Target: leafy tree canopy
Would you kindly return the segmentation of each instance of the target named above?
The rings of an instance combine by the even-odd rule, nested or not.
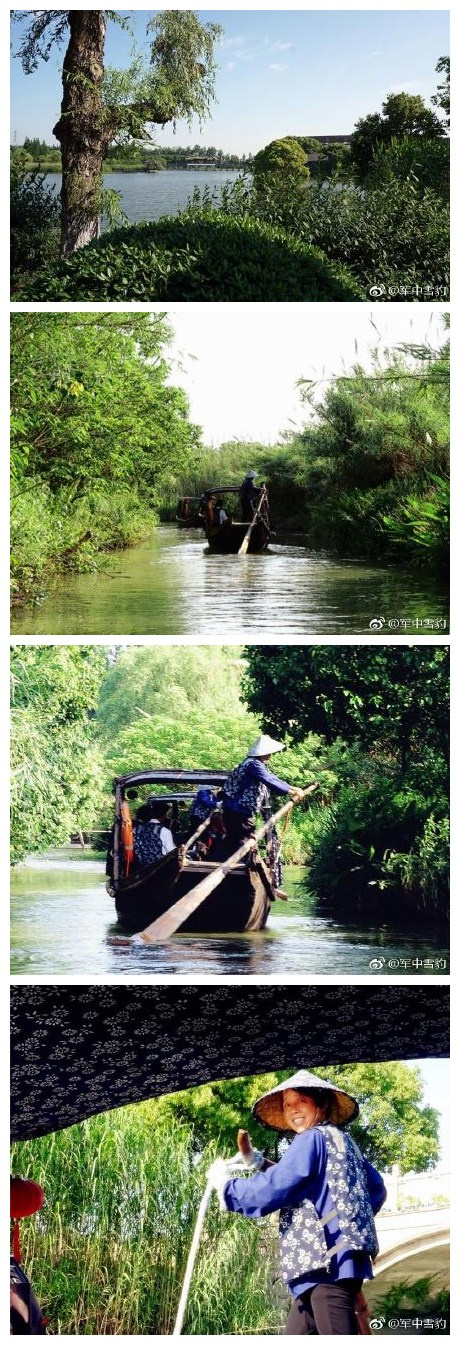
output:
[[[449,715],[448,650],[443,647],[386,648],[305,646],[293,648],[280,646],[259,648],[247,647],[248,673],[245,682],[246,702],[252,711],[262,716],[267,727],[279,735],[284,731],[297,743],[310,732],[322,734],[328,743],[338,736],[360,742],[367,747],[379,747],[403,761],[412,753],[416,758],[421,747],[434,745],[447,760]],[[423,723],[423,745],[419,738]]]
[[[377,1064],[359,1064],[320,1067],[319,1074],[338,1083],[359,1100],[360,1115],[350,1128],[350,1132],[366,1156],[384,1171],[397,1161],[403,1171],[425,1171],[435,1164],[439,1155],[439,1114],[433,1107],[423,1104],[423,1083],[420,1070],[400,1062]],[[276,1134],[266,1129],[251,1118],[251,1108],[258,1097],[292,1074],[291,1070],[208,1084],[143,1104],[155,1116],[155,1123],[173,1117],[193,1125],[197,1151],[214,1140],[217,1152],[228,1156],[235,1152],[237,1129],[248,1128],[256,1145],[273,1157],[276,1146]]]
[[[204,737],[212,721],[218,734],[222,714],[244,714],[240,700],[242,668],[241,650],[225,645],[221,646],[174,646],[157,648],[141,647],[120,650],[108,670],[101,688],[97,714],[97,728],[100,735],[113,742],[121,731],[133,726],[146,729],[145,717],[162,720],[169,719],[172,709],[177,720],[183,724],[183,716],[192,712],[202,716]],[[248,714],[248,725],[253,723]]]
[[[439,58],[436,67],[436,72],[445,75],[444,82],[438,85],[436,94],[431,99],[433,105],[440,108],[445,114],[444,126],[447,130],[450,124],[450,56],[443,56]]]
[[[304,150],[297,139],[292,137],[286,137],[271,142],[254,156],[253,165],[253,172],[256,179],[269,175],[274,175],[292,179],[306,180],[309,176],[309,171]]]
[[[95,746],[91,722],[106,664],[105,650],[97,647],[52,646],[48,647],[15,647],[11,657],[12,707],[11,714],[11,832],[13,861],[22,859],[26,853],[45,850],[50,844],[67,844],[70,834],[91,823],[97,794],[99,774],[99,755]]]
[[[129,488],[130,484],[153,504],[158,495],[162,480],[170,480],[198,444],[199,432],[188,420],[187,399],[182,390],[168,384],[169,366],[164,352],[171,333],[164,314],[98,313],[78,313],[16,313],[12,319],[12,423],[11,458],[14,477],[23,491],[25,481],[44,482],[54,491],[66,486],[76,498],[97,482],[115,481]]]
[[[444,126],[434,111],[426,106],[421,95],[402,92],[395,94],[390,94],[382,106],[382,112],[370,114],[364,118],[359,119],[350,140],[351,159],[361,180],[364,180],[372,165],[373,156],[378,145],[389,142],[394,138],[400,139],[406,136],[424,137],[428,139],[436,139],[444,135]]]
[[[171,11],[158,12],[147,24],[147,32],[152,36],[148,64],[136,53],[129,67],[123,70],[105,68],[102,95],[105,108],[105,123],[110,139],[123,132],[138,136],[148,123],[164,124],[180,117],[189,120],[195,115],[201,120],[207,115],[213,95],[215,65],[213,55],[215,43],[222,31],[220,25],[214,23],[203,25],[194,11]],[[72,11],[37,10],[31,13],[24,31],[25,12],[15,12],[12,17],[23,29],[17,53],[26,73],[33,73],[38,67],[40,60],[48,61],[55,47],[68,39]],[[105,23],[113,22],[130,32],[129,14],[121,15],[116,10],[101,11]]]

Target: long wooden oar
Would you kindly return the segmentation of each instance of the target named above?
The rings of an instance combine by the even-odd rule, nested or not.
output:
[[[202,822],[196,830],[179,848],[183,855],[183,857],[205,830],[206,830],[210,823],[211,819],[211,814]],[[185,858],[184,860],[185,864],[187,862]]]
[[[258,519],[262,505],[266,498],[266,489],[263,487],[259,503],[247,530],[237,554],[240,556],[245,555],[247,552],[252,531]]]
[[[162,915],[154,921],[140,933],[132,936],[132,942],[143,942],[148,944],[165,940],[177,931],[184,922],[251,850],[256,848],[258,842],[274,824],[291,811],[296,802],[300,802],[318,787],[318,781],[299,793],[298,800],[288,802],[262,826],[226,861],[219,866],[188,893],[183,896]]]

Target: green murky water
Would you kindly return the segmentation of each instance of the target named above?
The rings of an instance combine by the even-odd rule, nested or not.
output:
[[[446,591],[431,577],[398,567],[340,560],[324,552],[315,552],[299,546],[273,545],[266,554],[242,557],[210,555],[200,531],[181,531],[172,526],[161,526],[144,545],[112,555],[101,573],[59,577],[37,606],[14,610],[12,624],[13,634],[49,635],[60,634],[103,635],[190,635],[197,639],[258,640],[368,634],[391,638],[443,636],[448,630],[448,603]]]
[[[113,903],[105,891],[104,864],[92,858],[76,858],[68,850],[38,857],[13,871],[11,915],[11,973],[29,978],[64,976],[101,978],[107,976],[208,976],[244,975],[280,979],[323,975],[355,977],[361,975],[441,975],[448,972],[448,957],[444,934],[438,938],[433,928],[427,934],[415,928],[397,932],[387,926],[363,928],[316,916],[308,898],[300,891],[306,870],[286,867],[282,883],[290,898],[289,903],[274,903],[267,928],[259,933],[228,936],[177,935],[164,944],[148,948],[129,943],[125,937],[117,942]]]

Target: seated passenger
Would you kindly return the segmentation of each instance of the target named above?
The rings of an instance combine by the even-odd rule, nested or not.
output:
[[[205,526],[206,532],[211,532],[216,525],[216,502],[214,494],[206,497],[205,514]]]
[[[215,810],[211,816],[209,830],[205,835],[208,839],[207,857],[214,862],[220,862],[227,857],[226,836],[222,812],[221,810]]]
[[[222,499],[218,499],[216,502],[215,510],[215,514],[217,525],[222,526],[228,519],[228,514],[224,508]]]
[[[160,799],[151,798],[146,805],[139,808],[136,819],[134,838],[134,849],[136,864],[142,868],[154,863],[160,858],[176,848],[173,836],[169,824],[169,805],[162,803]]]
[[[196,830],[202,821],[206,820],[217,806],[218,797],[210,788],[202,787],[198,789],[192,802],[190,812],[190,836]]]

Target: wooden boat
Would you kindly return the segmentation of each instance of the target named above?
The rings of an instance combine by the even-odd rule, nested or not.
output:
[[[216,522],[215,497],[223,497],[223,504],[227,506],[226,496],[239,496],[240,487],[232,487],[216,487],[205,491],[205,516],[204,525],[208,545],[211,552],[222,554],[238,554],[250,527],[251,529],[246,549],[251,553],[260,553],[267,549],[271,534],[268,506],[268,497],[266,488],[262,487],[262,495],[253,524],[234,518],[229,508],[224,511],[229,513],[227,519],[220,524]]]
[[[226,779],[226,772],[166,770],[152,770],[119,777],[115,780],[115,821],[107,864],[107,890],[114,900],[118,921],[128,933],[137,933],[143,930],[201,882],[209,874],[221,867],[222,857],[219,864],[209,859],[191,859],[187,853],[187,844],[178,844],[177,848],[150,865],[136,871],[136,866],[126,875],[122,840],[123,810],[140,786],[160,786],[157,796],[171,804],[177,819],[181,804],[191,804],[198,787],[221,788]],[[260,930],[265,927],[275,892],[272,876],[259,851],[255,848],[245,860],[223,878],[221,883],[181,926],[184,933],[235,933]],[[178,792],[177,787],[183,785],[194,786],[186,792]],[[164,786],[176,785],[176,791],[166,792]]]
[[[194,528],[203,528],[204,524],[204,517],[202,508],[200,509],[201,496],[188,496],[180,498],[177,506],[176,521],[178,527],[183,529]]]

